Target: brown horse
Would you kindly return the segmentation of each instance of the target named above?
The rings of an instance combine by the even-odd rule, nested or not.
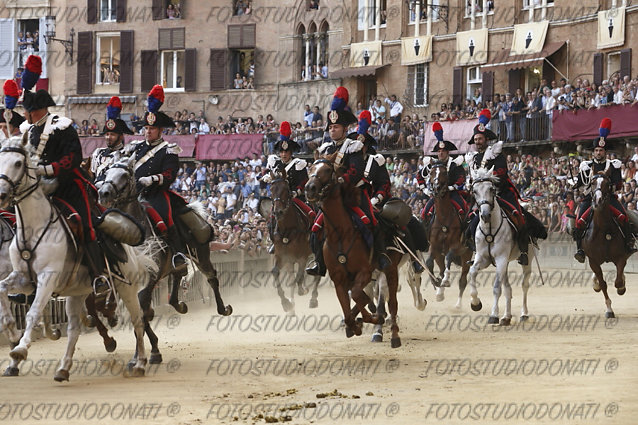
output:
[[[611,262],[616,265],[616,274],[615,285],[618,295],[623,295],[626,291],[624,271],[629,255],[626,251],[622,232],[619,226],[615,221],[609,208],[610,196],[615,196],[612,189],[609,173],[601,173],[593,175],[591,183],[593,216],[583,236],[582,247],[589,260],[590,267],[595,274],[593,288],[595,292],[603,292],[607,309],[606,318],[614,318],[615,315],[611,307],[611,301],[608,295],[607,287],[601,267],[602,263]]]
[[[281,285],[280,274],[281,269],[289,267],[292,271],[297,266],[295,280],[299,296],[307,294],[309,290],[304,287],[305,267],[312,252],[309,243],[311,219],[296,206],[292,198],[284,169],[276,173],[275,178],[271,183],[272,204],[271,211],[263,211],[264,216],[271,216],[271,222],[274,247],[275,264],[272,271],[277,291],[285,312],[294,314],[294,286],[291,293],[291,299],[287,298]],[[310,308],[318,308],[318,285],[321,277],[315,276],[312,293],[309,303]],[[266,208],[263,204],[259,207]]]
[[[448,175],[446,164],[441,162],[435,162],[429,174],[429,185],[433,190],[435,215],[429,227],[430,231],[429,237],[430,247],[429,256],[425,264],[430,270],[432,276],[434,272],[433,261],[437,263],[440,273],[440,285],[436,289],[436,301],[444,301],[444,287],[450,287],[450,267],[453,260],[462,267],[459,283],[459,294],[456,307],[460,309],[462,296],[467,284],[467,277],[470,267],[469,261],[472,257],[472,251],[463,243],[463,228],[462,223],[467,217],[460,217],[451,200]]]
[[[363,322],[375,324],[383,324],[383,317],[371,314],[367,309],[370,299],[363,290],[371,279],[372,273],[378,266],[360,232],[355,228],[347,208],[357,203],[353,200],[353,189],[344,187],[342,180],[338,179],[333,164],[326,160],[318,160],[311,166],[309,180],[305,187],[306,197],[309,201],[320,205],[324,214],[324,229],[326,236],[323,247],[324,258],[330,277],[334,283],[337,296],[342,308],[347,337],[362,334],[361,321],[357,320],[357,314],[361,313]],[[393,251],[388,251],[392,264],[385,269],[389,292],[388,305],[391,317],[391,328],[392,332],[391,345],[394,349],[401,346],[397,321],[397,312],[398,266],[403,254]],[[348,294],[349,289],[356,304],[352,310]]]

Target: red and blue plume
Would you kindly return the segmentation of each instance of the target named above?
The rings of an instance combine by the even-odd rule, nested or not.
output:
[[[344,86],[340,86],[335,91],[331,105],[331,110],[336,110],[338,111],[343,110],[347,107],[349,96],[348,90]]]
[[[435,122],[432,127],[432,129],[437,140],[440,142],[444,140],[443,137],[443,130],[442,126],[439,122]]]
[[[482,125],[487,125],[491,119],[491,114],[489,110],[487,109],[483,109],[480,113],[478,119],[479,117],[479,123],[484,124]]]
[[[369,110],[365,110],[361,112],[359,116],[358,127],[357,133],[360,134],[365,134],[367,133],[372,121],[371,112],[370,114]]]
[[[157,113],[165,100],[163,87],[160,85],[155,85],[150,91],[147,99],[148,107],[148,111],[153,113]]]
[[[8,109],[14,109],[17,103],[18,99],[20,95],[19,90],[17,84],[14,80],[6,80],[3,86],[5,106]]]
[[[279,133],[280,131],[280,140],[290,140],[290,137],[292,133],[291,126],[289,122],[287,121],[283,121],[280,126]]]
[[[31,90],[36,84],[39,79],[42,72],[42,59],[38,56],[30,55],[27,59],[21,78],[21,83],[22,87],[26,90]]]
[[[604,118],[601,122],[599,130],[599,135],[604,138],[608,137],[611,131],[612,123],[610,119],[608,118]]]
[[[107,119],[113,119],[111,120],[119,119],[122,108],[122,104],[120,98],[116,96],[112,96],[107,106]]]

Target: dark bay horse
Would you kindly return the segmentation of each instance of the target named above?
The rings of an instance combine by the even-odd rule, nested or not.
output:
[[[271,217],[271,226],[273,226],[273,237],[275,262],[272,272],[279,297],[285,312],[294,314],[294,287],[292,288],[291,299],[287,298],[281,284],[280,271],[285,268],[289,268],[292,273],[296,265],[295,283],[300,296],[307,294],[309,290],[304,287],[305,268],[309,257],[312,253],[309,242],[310,234],[311,219],[296,206],[292,198],[284,169],[275,174],[275,178],[271,183],[272,204],[271,211],[263,211],[262,215]],[[309,308],[318,308],[318,287],[321,277],[317,276],[313,278],[313,288],[311,298],[309,302]]]
[[[324,230],[326,237],[323,247],[324,258],[330,277],[334,283],[337,296],[342,308],[346,330],[346,336],[361,335],[362,327],[357,315],[361,313],[363,323],[382,324],[384,320],[382,316],[372,314],[366,309],[370,299],[364,289],[371,279],[372,273],[378,266],[360,232],[356,229],[348,211],[348,206],[357,204],[356,199],[352,199],[356,192],[344,186],[338,178],[333,165],[330,161],[323,159],[315,162],[311,167],[309,173],[309,180],[305,187],[306,197],[309,201],[320,205],[324,215]],[[388,251],[392,264],[385,269],[389,292],[388,306],[390,311],[392,336],[391,347],[396,348],[401,346],[397,316],[398,265],[404,255],[395,251]],[[349,289],[356,304],[352,310],[348,293]]]
[[[159,266],[159,271],[143,288],[139,293],[139,301],[144,312],[145,330],[152,347],[149,363],[161,363],[162,359],[158,346],[158,338],[151,328],[150,323],[154,317],[154,311],[151,305],[153,290],[158,282],[167,276],[172,284],[169,304],[174,307],[177,312],[183,314],[188,311],[187,304],[178,300],[178,290],[184,273],[174,272],[171,263],[172,253],[170,248],[166,246],[160,238],[154,235],[153,227],[149,220],[143,207],[137,196],[133,168],[135,158],[122,158],[120,161],[110,166],[106,171],[105,179],[98,192],[101,205],[117,208],[133,217],[145,226],[147,238],[146,247],[152,251],[152,255]],[[214,293],[218,315],[227,316],[232,314],[232,307],[224,305],[219,288],[217,273],[210,259],[210,249],[208,243],[200,244],[193,239],[184,238],[188,249],[187,255],[205,276]],[[177,219],[175,225],[180,225]]]
[[[467,284],[467,277],[470,267],[469,261],[472,257],[472,251],[463,243],[463,223],[466,219],[467,211],[461,218],[452,201],[448,187],[450,186],[446,163],[435,161],[429,175],[429,183],[433,191],[435,215],[431,224],[429,237],[430,245],[429,256],[425,264],[434,275],[434,260],[439,268],[440,284],[436,289],[437,293],[436,297],[437,301],[444,301],[444,287],[450,287],[450,271],[451,263],[455,262],[462,267],[459,283],[459,294],[456,308],[461,308],[461,299]]]
[[[609,261],[616,265],[616,274],[615,285],[618,295],[623,295],[626,291],[624,271],[629,255],[625,249],[624,238],[621,230],[613,217],[609,207],[610,196],[615,196],[610,182],[609,173],[600,173],[592,176],[591,184],[593,216],[583,236],[582,247],[589,260],[590,267],[595,274],[593,288],[595,292],[603,292],[607,309],[606,318],[614,318],[615,315],[611,307],[611,301],[608,295],[607,285],[600,265]]]

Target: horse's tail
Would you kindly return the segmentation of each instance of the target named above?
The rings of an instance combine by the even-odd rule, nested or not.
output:
[[[164,241],[159,237],[151,236],[152,237],[147,237],[143,244],[140,245],[133,248],[136,257],[140,268],[139,271],[144,270],[152,275],[157,275],[159,272],[159,267],[156,259],[158,254],[164,250],[166,245]]]

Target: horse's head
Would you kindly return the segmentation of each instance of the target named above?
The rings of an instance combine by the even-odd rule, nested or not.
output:
[[[474,176],[474,180],[472,184],[472,191],[480,213],[480,219],[484,222],[489,222],[491,219],[491,214],[494,207],[496,196],[496,186],[498,181],[497,177],[493,175],[493,168],[489,169],[479,169]]]
[[[105,172],[105,176],[103,181],[96,183],[98,190],[99,202],[106,207],[111,207],[120,200],[134,191],[134,172],[132,166],[135,158],[123,158],[117,162],[108,167]]]
[[[34,168],[31,164],[30,155],[25,140],[21,137],[15,136],[3,141],[0,150],[0,208],[6,208],[10,202],[23,193],[28,191],[36,186],[39,180],[33,172]],[[29,186],[29,180],[34,180],[33,185]]]
[[[434,195],[440,197],[444,195],[448,190],[449,183],[448,182],[448,174],[447,170],[446,163],[437,161],[438,162],[433,163],[429,176],[429,180],[430,186],[433,189]]]
[[[285,179],[277,178],[271,182],[271,187],[270,187],[273,203],[272,210],[273,208],[273,213],[278,220],[284,216],[291,204],[291,195],[288,183]]]
[[[611,186],[611,182],[609,172],[600,172],[592,176],[591,184],[592,200],[595,209],[600,206],[608,203],[612,192]]]
[[[332,188],[336,186],[337,180],[333,164],[329,161],[324,159],[316,160],[310,168],[309,173],[309,179],[305,186],[305,193],[307,201],[315,203],[320,202],[327,198],[330,193]]]

